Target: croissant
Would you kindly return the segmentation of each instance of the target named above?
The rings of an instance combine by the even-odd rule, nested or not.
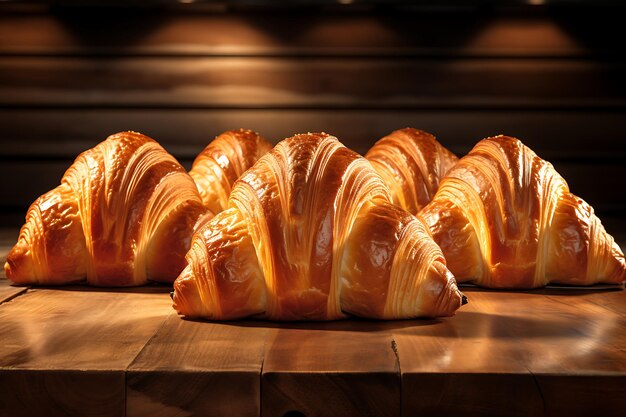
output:
[[[81,154],[66,172],[59,186],[38,198],[29,209],[17,243],[8,254],[5,269],[8,278],[17,284],[63,284],[86,279],[89,284],[101,286],[128,286],[145,284],[148,280],[172,282],[184,267],[185,257],[196,223],[207,219],[211,215],[204,206],[193,181],[182,166],[155,141],[139,133],[126,132],[113,135],[95,147]]]
[[[621,283],[626,277],[626,264],[621,250],[604,228],[590,205],[569,192],[568,185],[549,163],[540,158],[520,141],[511,137],[499,136],[482,140],[447,173],[431,203],[420,212],[446,257],[448,266],[459,282],[470,281],[484,287],[501,288],[536,288],[551,283],[586,285],[597,283]]]
[[[228,201],[232,186],[236,179],[255,163],[259,158],[271,149],[272,145],[258,134],[250,130],[239,129],[225,132],[215,138],[196,158],[189,173],[195,182],[205,205],[214,213],[219,213],[227,207]]]
[[[463,298],[445,264],[445,259],[422,222],[407,212],[393,205],[387,188],[366,159],[345,147],[335,137],[325,134],[302,134],[282,141],[264,156],[235,183],[227,208],[195,233],[187,256],[188,264],[174,283],[174,308],[184,316],[224,320],[254,316],[277,320],[329,320],[342,318],[347,314],[365,317],[386,319],[422,316],[450,316],[461,306]]]
[[[426,204],[430,202],[437,190],[441,179],[459,159],[439,143],[434,136],[427,132],[411,128],[404,128],[393,132],[378,141],[367,153],[366,157],[379,174],[390,189],[394,203],[413,214],[418,213]]]

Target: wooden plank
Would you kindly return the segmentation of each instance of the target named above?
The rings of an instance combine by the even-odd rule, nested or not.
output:
[[[22,226],[24,223],[24,218],[27,211],[23,208],[15,208],[0,207],[0,228],[14,228]],[[1,274],[4,278],[4,273],[3,269]]]
[[[44,11],[4,13],[0,16],[0,54],[67,54],[248,55],[394,55],[403,54],[422,55],[517,56],[588,56],[594,52],[615,53],[625,50],[621,40],[620,14],[611,9],[585,7],[558,14],[558,20],[549,14],[501,15],[486,15],[481,8],[473,14],[466,11],[429,12],[424,10],[386,10],[386,14],[333,12],[316,13],[312,10],[288,13],[261,12],[247,13],[184,12],[124,9],[123,14],[116,10],[55,10],[54,14]]]
[[[12,300],[13,298],[26,292],[29,287],[19,286],[12,286],[10,281],[6,280],[6,275],[4,269],[4,265],[6,261],[6,256],[14,243],[17,233],[16,229],[0,229],[0,304],[4,302]]]
[[[124,416],[124,376],[122,372],[112,371],[57,370],[44,372],[40,370],[16,369],[9,370],[2,368],[0,372],[0,387],[11,387],[0,392],[0,415],[14,417],[38,417],[75,415],[77,416],[94,417]]]
[[[584,329],[590,334],[595,334],[603,343],[587,343],[584,347],[590,350],[594,348],[597,353],[590,361],[578,359],[574,372],[584,371],[583,377],[599,368],[595,363],[602,360],[607,374],[617,370],[626,374],[626,335],[621,334],[615,330],[615,326],[624,328],[626,324],[626,290],[590,291],[581,290],[575,291],[566,290],[546,290],[546,301],[563,304],[567,307],[573,307],[582,312],[599,312],[605,320],[600,320],[596,323],[584,323],[588,326]],[[553,368],[545,369],[541,368],[541,373],[557,373]],[[619,352],[618,356],[613,355],[612,350]],[[554,378],[547,381],[554,381]],[[617,378],[611,381],[618,381]],[[611,362],[619,362],[614,364]]]
[[[623,411],[626,406],[626,377],[623,373],[619,375],[604,375],[600,376],[588,375],[581,376],[563,375],[537,375],[536,379],[546,403],[545,415],[557,417],[566,415],[580,417],[592,415],[613,416],[617,417],[623,415]]]
[[[585,301],[593,303],[599,305],[616,313],[622,315],[626,315],[626,294],[622,291],[611,291],[604,293],[592,293],[585,297]],[[621,246],[623,250],[626,248],[626,245],[622,244]]]
[[[626,165],[618,162],[613,163],[597,164],[574,163],[553,161],[554,168],[564,177],[569,186],[571,192],[584,199],[598,210],[598,215],[602,215],[602,209],[621,208],[626,207],[626,198],[613,198],[610,194],[613,187],[619,183],[623,183],[623,179],[626,178]],[[602,178],[602,184],[598,185],[598,178]]]
[[[163,287],[148,287],[132,290],[98,289],[83,287],[66,287],[57,289],[33,289],[13,300],[0,306],[0,332],[2,339],[0,346],[0,381],[3,386],[11,386],[12,390],[3,390],[0,394],[0,415],[64,416],[71,414],[90,416],[117,416],[125,414],[125,370],[162,323],[171,310],[169,297],[163,293]]]
[[[621,416],[626,398],[626,332],[626,292],[601,292],[545,290],[523,292],[464,289],[470,300],[453,318],[380,322],[351,320],[328,323],[284,323],[250,322],[215,323],[184,320],[174,314],[165,286],[122,290],[70,287],[59,289],[35,289],[0,307],[0,384],[12,388],[0,391],[0,415],[96,415],[259,415],[275,416],[296,415],[455,415],[589,415],[597,411],[606,416]]]
[[[20,295],[24,293],[28,290],[28,287],[21,286],[19,287],[11,285],[10,281],[7,280],[4,275],[4,271],[2,271],[0,278],[0,304],[11,300]],[[2,266],[4,263],[2,261]]]
[[[593,375],[626,373],[626,352],[622,348],[626,343],[626,334],[622,331],[626,322],[626,316],[599,304],[588,301],[589,299],[610,298],[612,292],[603,292],[594,297],[573,292],[568,296],[545,296],[542,291],[533,291],[528,293],[471,291],[468,296],[478,299],[482,314],[500,312],[504,315],[501,323],[513,337],[520,337],[524,339],[513,347],[520,354],[525,366],[536,375],[541,374],[564,374]],[[621,303],[626,304],[626,292],[618,291]],[[559,343],[567,344],[568,349],[553,349]]]
[[[267,341],[262,379],[262,415],[270,417],[290,415],[323,416],[333,415],[350,416],[398,416],[400,412],[400,377],[397,359],[393,350],[391,337],[384,326],[378,327],[376,322],[347,321],[343,322],[311,324],[287,324],[279,325],[275,334]]]
[[[0,158],[30,157],[35,154],[45,157],[53,156],[73,159],[78,153],[95,145],[112,133],[125,130],[139,131],[157,139],[166,149],[182,158],[193,158],[216,135],[225,130],[242,127],[256,130],[275,143],[296,133],[323,131],[336,135],[343,143],[359,152],[366,152],[375,141],[393,130],[408,126],[424,129],[436,135],[443,144],[460,155],[469,151],[476,141],[491,135],[504,134],[518,137],[548,160],[575,158],[582,159],[607,158],[622,162],[626,156],[626,126],[623,122],[625,112],[555,111],[514,111],[498,110],[484,111],[458,110],[454,111],[432,110],[303,110],[274,109],[226,110],[180,109],[176,110],[140,109],[60,109],[54,110],[28,109],[0,109],[0,124],[4,128],[0,141]]]
[[[5,259],[5,257],[8,253],[17,240],[19,233],[19,228],[0,228],[0,259]]]
[[[549,299],[555,302],[569,304],[570,297],[575,297],[577,305],[581,303],[584,304],[592,304],[610,310],[615,313],[620,314],[626,314],[626,292],[618,288],[602,290],[586,289],[579,289],[573,290],[567,287],[563,288],[553,287],[539,291]],[[626,248],[624,242],[618,239],[618,243],[623,243],[619,246]]]
[[[520,371],[520,373],[454,373],[450,372],[432,373],[416,373],[408,372],[402,376],[403,392],[402,415],[407,417],[417,415],[435,415],[444,417],[485,416],[543,416],[543,407],[541,396],[530,373]]]
[[[576,337],[571,337],[567,348],[555,349],[555,344],[536,339],[526,344],[529,352],[530,366],[543,397],[546,416],[570,415],[575,416],[586,416],[597,413],[607,416],[621,416],[626,405],[626,336],[622,331],[626,326],[626,291],[603,292],[575,293],[548,296],[542,299],[550,308],[544,310],[546,314],[567,318],[567,323],[562,328],[568,327]],[[535,311],[541,310],[528,306]]]
[[[402,375],[403,416],[418,415],[464,416],[477,415],[494,416],[501,415],[540,415],[543,407],[540,394],[530,373],[514,350],[515,338],[507,339],[506,328],[498,324],[504,317],[498,314],[487,314],[480,311],[481,300],[474,297],[475,292],[466,292],[470,303],[464,306],[455,317],[437,321],[415,322],[414,327],[405,327],[394,332]]]
[[[126,411],[128,417],[187,415],[218,416],[228,415],[245,416],[258,416],[260,412],[260,378],[265,340],[272,329],[244,322],[230,323],[213,323],[184,320],[173,312],[127,371]]]
[[[10,250],[11,250],[11,246],[7,245],[4,245],[0,246],[0,262],[3,266],[5,262],[6,261],[6,257]],[[4,278],[4,276],[0,276],[0,278]]]
[[[626,389],[623,382],[626,373],[626,355],[622,348],[626,340],[623,330],[625,317],[599,305],[585,301],[588,295],[568,295],[560,303],[540,293],[500,292],[466,289],[470,303],[458,312],[457,316],[437,326],[424,326],[407,327],[394,332],[402,374],[404,415],[429,414],[436,413],[444,416],[489,415],[554,415],[578,408],[574,415],[593,414],[592,403],[602,407],[604,415],[618,416],[622,414]],[[626,293],[622,292],[622,304],[626,304]],[[562,405],[567,402],[576,406]],[[588,383],[595,384],[592,390]]]
[[[11,335],[5,339],[13,342],[1,347],[0,366],[11,368],[38,369],[62,369],[66,367],[97,370],[124,369],[137,354],[171,311],[171,300],[165,295],[170,289],[156,286],[131,289],[102,289],[86,287],[60,287],[56,289],[33,289],[14,303],[6,303],[0,311],[2,335]],[[100,309],[94,309],[94,305],[99,305]]]
[[[130,57],[121,58],[31,57],[0,57],[0,106],[159,107],[204,107],[209,108],[232,107],[299,107],[396,108],[400,107],[445,108],[517,107],[536,108],[577,108],[592,109],[596,107],[617,106],[626,107],[626,81],[620,75],[626,71],[626,63],[582,60],[540,59],[484,59],[350,58],[284,58],[180,57],[162,58]]]

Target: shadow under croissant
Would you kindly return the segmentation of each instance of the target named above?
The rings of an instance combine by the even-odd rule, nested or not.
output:
[[[458,286],[465,292],[471,293],[474,292],[494,292],[514,294],[526,294],[575,296],[585,295],[606,292],[611,292],[624,290],[624,284],[597,284],[589,286],[583,286],[561,285],[553,284],[542,288],[528,289],[504,288],[490,288],[480,287],[473,284],[463,283]]]
[[[329,321],[271,321],[261,318],[249,318],[242,320],[221,321],[186,317],[182,316],[182,320],[192,322],[220,324],[241,327],[259,328],[309,330],[361,332],[376,332],[400,329],[408,327],[427,326],[441,323],[446,319],[434,318],[425,318],[386,320],[369,319],[353,316],[348,316],[344,319]]]
[[[100,293],[131,293],[154,294],[162,294],[171,293],[173,288],[171,284],[155,283],[150,283],[146,285],[131,287],[102,287],[78,284],[58,286],[44,286],[32,285],[24,286],[30,289],[38,289],[56,291],[97,292]]]
[[[183,317],[181,319],[189,322],[206,323],[247,328],[258,328],[302,330],[375,333],[380,332],[391,332],[408,336],[463,339],[477,339],[485,338],[518,340],[525,339],[553,339],[564,338],[579,339],[581,335],[580,329],[571,326],[571,322],[557,318],[553,319],[525,317],[467,311],[460,311],[453,317],[440,319],[424,318],[382,321],[351,317],[346,320],[323,322],[283,322],[258,320],[216,321]]]
[[[171,284],[152,282],[142,286],[125,287],[121,286],[95,286],[86,284],[86,282],[78,282],[67,285],[44,285],[22,284],[14,284],[9,281],[10,286],[16,288],[21,288],[29,290],[39,289],[44,290],[58,291],[93,292],[103,293],[107,292],[116,293],[149,293],[154,294],[167,293],[171,293],[173,288]],[[4,278],[0,278],[0,281],[5,280]]]
[[[575,338],[580,336],[581,328],[571,327],[572,322],[557,316],[553,317],[526,315],[518,314],[512,315],[510,311],[488,313],[459,309],[454,317],[446,318],[426,318],[391,320],[382,320],[366,319],[349,316],[346,320],[330,321],[271,322],[266,320],[253,318],[235,321],[217,321],[180,317],[184,321],[211,323],[242,327],[284,328],[288,329],[365,332],[393,331],[399,333],[427,337],[471,338],[480,337],[503,338],[556,338],[560,337]],[[472,294],[489,293],[498,293],[523,296],[542,295],[557,296],[566,302],[567,298],[588,294],[621,290],[620,286],[607,288],[603,287],[576,290],[557,288],[526,290],[498,290],[467,286],[461,287],[472,299]],[[173,294],[171,285],[155,283],[139,287],[97,287],[82,285],[60,286],[36,286],[28,288],[68,292],[95,292],[153,294]],[[463,294],[463,304],[468,303],[468,297]],[[593,327],[594,323],[581,323],[582,327],[589,325]],[[593,322],[593,317],[586,318]]]
[[[398,323],[407,322],[411,320],[415,321],[419,321],[419,325],[434,324],[441,322],[441,319],[435,318],[424,318],[402,319],[389,320],[371,319],[364,318],[348,315],[344,320],[326,321],[305,320],[297,321],[273,321],[273,323],[285,324],[304,323],[308,324],[315,323],[319,323],[323,324],[336,322],[341,323],[346,322],[346,320],[351,320],[357,322],[369,323],[370,329],[376,331],[376,324],[389,323]],[[183,319],[188,321],[209,322],[214,322],[243,323],[245,322],[234,320],[220,321],[195,318],[183,317]],[[468,302],[468,298],[462,293],[462,305],[466,305]],[[258,323],[253,316],[247,320],[253,320],[249,323]],[[170,294],[170,297],[173,301],[174,295],[173,290]],[[323,329],[326,330],[336,330],[334,329]],[[373,323],[375,328],[371,328]],[[259,318],[259,320],[264,320],[263,318]],[[395,329],[400,326],[394,326]],[[284,326],[275,326],[278,327],[286,327]],[[335,329],[339,331],[343,329]],[[271,326],[263,326],[266,327],[273,327]]]

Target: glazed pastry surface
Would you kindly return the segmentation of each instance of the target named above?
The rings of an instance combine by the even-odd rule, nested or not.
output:
[[[566,182],[549,163],[540,158],[520,141],[511,137],[499,136],[485,139],[478,143],[468,155],[462,158],[443,179],[433,201],[420,212],[445,255],[450,269],[459,282],[469,281],[485,287],[498,288],[536,288],[551,283],[582,285],[623,282],[626,276],[626,265],[623,253],[612,237],[607,233],[590,205],[570,192]]]
[[[430,202],[437,190],[441,179],[453,166],[457,162],[458,158],[439,143],[434,136],[427,132],[412,128],[404,128],[393,132],[378,141],[367,153],[366,157],[379,174],[390,189],[394,203],[413,214],[417,214],[424,206]]]
[[[229,208],[221,212],[194,235],[191,248],[187,255],[188,265],[175,282],[174,307],[181,315],[219,320],[235,319],[251,316],[279,320],[329,320],[342,318],[349,314],[364,317],[388,319],[422,316],[450,316],[461,306],[462,296],[445,264],[445,259],[422,222],[407,212],[392,204],[388,189],[367,160],[342,145],[336,138],[326,134],[302,134],[282,141],[263,157],[236,182],[229,200]]]
[[[234,182],[262,156],[271,149],[272,145],[257,133],[250,130],[241,129],[224,132],[215,138],[196,158],[189,173],[195,182],[205,205],[216,215],[227,207],[229,196]]]
[[[105,286],[132,286],[145,284],[149,280],[172,282],[185,266],[185,255],[197,222],[212,216],[203,205],[193,181],[182,166],[154,140],[135,132],[123,132],[111,136],[95,147],[81,154],[66,172],[59,186],[38,198],[30,207],[16,244],[8,255],[5,269],[7,277],[15,283],[56,285],[86,280],[90,285]]]

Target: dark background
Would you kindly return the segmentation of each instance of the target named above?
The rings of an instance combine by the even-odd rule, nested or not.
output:
[[[21,226],[27,206],[39,195],[55,186],[76,155],[119,130],[136,130],[153,137],[188,167],[197,153],[220,131],[241,127],[255,129],[274,142],[298,132],[325,131],[338,136],[346,145],[364,153],[376,140],[394,129],[410,126],[428,130],[460,157],[481,138],[501,133],[516,136],[557,167],[574,192],[593,205],[611,234],[626,236],[626,99],[625,10],[618,2],[550,1],[525,1],[410,2],[356,1],[350,4],[328,1],[275,2],[271,1],[178,3],[169,1],[91,2],[89,7],[77,7],[71,2],[0,2],[0,228]]]

